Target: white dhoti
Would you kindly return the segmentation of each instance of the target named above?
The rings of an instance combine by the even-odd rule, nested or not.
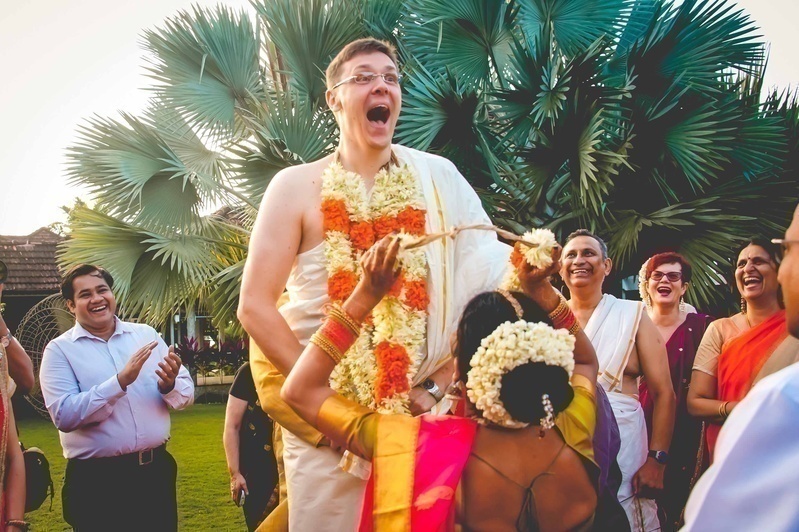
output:
[[[648,532],[660,529],[656,504],[653,499],[638,498],[634,495],[632,481],[635,475],[645,462],[648,454],[648,442],[646,436],[646,426],[642,406],[636,398],[617,392],[608,393],[608,397],[618,425],[621,439],[621,446],[617,458],[622,474],[622,482],[618,492],[618,498],[627,515],[633,532],[643,531]]]
[[[634,301],[620,300],[611,295],[605,294],[586,325],[585,331],[596,351],[599,365],[598,383],[606,390],[619,428],[621,444],[617,458],[622,474],[622,483],[618,492],[618,498],[626,513],[633,532],[648,532],[660,530],[655,500],[635,497],[632,481],[637,472],[647,459],[648,451],[648,440],[643,409],[636,398],[621,393],[625,370],[634,346],[638,328],[643,312],[643,303]]]
[[[480,292],[497,289],[505,272],[511,248],[499,242],[493,232],[465,231],[456,237],[435,242],[425,247],[428,269],[427,285],[429,298],[426,344],[419,370],[413,381],[414,385],[420,384],[450,357],[449,341],[463,308],[473,296]],[[292,531],[305,532],[329,531],[350,532],[355,530],[359,521],[366,482],[340,468],[341,455],[328,448],[310,445],[283,428],[284,458],[289,507],[289,526]],[[401,163],[407,163],[416,170],[426,202],[427,212],[426,233],[442,232],[454,226],[491,223],[477,195],[451,162],[443,158],[400,146],[393,146],[394,151]],[[297,256],[287,283],[289,302],[279,310],[301,344],[306,345],[310,337],[322,323],[323,316],[322,308],[328,301],[324,245],[320,245]]]
[[[283,458],[285,466],[289,503],[289,526],[292,531],[334,532],[353,531],[357,528],[367,482],[344,471],[340,468],[341,454],[327,447],[317,448],[305,442],[287,430],[283,430]]]

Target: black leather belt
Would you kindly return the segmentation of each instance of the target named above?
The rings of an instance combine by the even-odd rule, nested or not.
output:
[[[120,465],[125,464],[130,465],[145,466],[151,464],[157,456],[166,453],[166,443],[155,448],[147,449],[127,454],[108,457],[102,457],[83,459],[76,459],[78,462],[111,465]]]

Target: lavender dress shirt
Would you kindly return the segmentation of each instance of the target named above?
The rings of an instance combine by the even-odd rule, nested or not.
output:
[[[170,408],[179,410],[192,404],[194,399],[193,381],[185,367],[181,366],[173,391],[162,395],[157,387],[158,378],[155,372],[159,363],[167,356],[168,347],[153,328],[147,325],[120,321],[117,317],[115,333],[106,341],[89,333],[78,323],[71,329],[49,343],[44,350],[40,371],[40,383],[45,404],[55,425],[58,429],[65,459],[81,459],[121,455],[156,447],[166,442],[170,435]],[[123,391],[116,377],[132,355],[141,347],[153,341],[159,342],[144,364],[137,379]]]

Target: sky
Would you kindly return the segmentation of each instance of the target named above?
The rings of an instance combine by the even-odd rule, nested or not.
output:
[[[102,0],[31,0],[5,3],[0,13],[0,71],[4,73],[0,91],[0,235],[26,235],[43,226],[66,220],[60,206],[71,205],[76,197],[85,197],[86,191],[67,184],[65,149],[77,140],[76,129],[85,119],[94,115],[117,118],[120,110],[138,115],[145,107],[149,93],[142,88],[150,85],[145,73],[140,37],[143,30],[160,26],[165,19],[196,4],[210,7],[217,4],[217,0],[145,0],[113,2]],[[799,41],[795,27],[799,14],[799,3],[794,0],[737,0],[737,4],[751,15],[771,49],[765,85],[783,88],[799,86],[799,63],[794,55]],[[252,10],[247,0],[225,0],[224,4],[234,8]]]

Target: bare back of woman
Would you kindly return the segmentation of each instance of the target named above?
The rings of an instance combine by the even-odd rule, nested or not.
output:
[[[583,461],[579,454],[567,445],[557,430],[546,431],[543,438],[539,437],[539,430],[535,425],[522,430],[510,430],[483,426],[479,430],[461,482],[461,504],[458,511],[458,520],[463,530],[524,531],[538,530],[545,531],[581,529],[591,521],[596,505],[596,493]]]

